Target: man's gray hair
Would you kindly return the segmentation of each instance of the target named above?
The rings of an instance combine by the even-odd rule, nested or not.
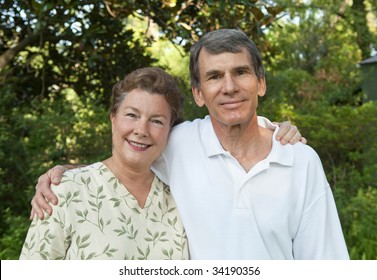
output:
[[[200,88],[199,57],[200,52],[203,48],[212,55],[220,54],[225,52],[236,53],[242,52],[243,49],[246,49],[250,56],[253,69],[259,80],[265,76],[264,69],[259,51],[253,41],[242,31],[235,29],[222,29],[213,31],[206,34],[196,43],[191,47],[190,54],[190,71],[191,87]]]

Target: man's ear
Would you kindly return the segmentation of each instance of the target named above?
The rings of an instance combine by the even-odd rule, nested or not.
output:
[[[259,78],[258,81],[258,95],[259,97],[263,97],[265,95],[266,91],[266,81],[264,77],[263,78]]]
[[[203,107],[205,104],[202,94],[201,90],[195,87],[192,87],[192,92],[194,99],[196,103],[199,107]]]

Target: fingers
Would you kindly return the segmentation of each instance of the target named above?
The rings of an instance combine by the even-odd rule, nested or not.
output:
[[[36,193],[34,197],[35,200],[36,198],[36,202],[39,203],[39,202],[44,204],[50,202],[55,205],[56,205],[58,200],[54,193],[51,191],[50,184],[51,186],[50,174],[51,170],[48,171],[48,172],[40,176],[36,187]],[[38,205],[41,206],[43,205]]]
[[[53,184],[57,185],[61,182],[63,173],[67,170],[64,166],[60,165],[58,165],[54,167],[47,172],[49,178]]]
[[[33,219],[36,214],[38,218],[42,220],[44,219],[44,212],[51,216],[52,212],[52,208],[49,202],[55,205],[57,204],[58,200],[54,193],[51,191],[50,187],[51,183],[50,176],[59,176],[55,175],[54,168],[42,175],[38,178],[38,182],[36,188],[36,192],[31,202],[32,210],[30,215],[30,219]],[[55,168],[57,173],[61,172],[61,168]]]
[[[64,166],[58,165],[51,169],[46,173],[42,175],[38,178],[38,182],[36,188],[36,192],[31,202],[32,208],[29,219],[33,219],[37,215],[39,219],[44,220],[44,212],[51,216],[52,212],[52,208],[49,202],[56,205],[58,201],[58,199],[54,193],[52,192],[50,187],[51,183],[58,184],[61,182],[62,176],[66,169]]]
[[[44,218],[44,213],[48,213],[46,214],[50,215],[52,214],[52,208],[50,204],[46,201],[40,193],[36,193],[31,202],[32,209],[30,217],[30,219],[32,219],[36,216],[35,215],[41,220],[45,219]]]
[[[32,208],[29,218],[29,220],[33,220],[35,216],[36,213],[35,212],[33,208]]]
[[[297,126],[296,129],[296,131],[293,136],[289,139],[288,140],[289,136],[288,137],[287,135],[286,142],[290,144],[295,144],[300,141],[301,137],[301,133],[297,130]],[[288,135],[288,133],[286,134]]]
[[[287,143],[294,144],[298,142],[300,140],[301,136],[301,135],[296,126],[291,124],[287,121],[280,124],[280,128],[278,133],[276,137],[279,142],[283,145],[286,145]]]
[[[285,122],[278,124],[280,128],[278,133],[276,137],[279,142],[283,145],[286,145],[287,143],[291,144],[295,144],[298,142],[302,142],[300,143],[306,144],[307,142],[306,138],[302,137],[302,136],[297,127],[298,126],[292,125],[290,122],[286,121]]]

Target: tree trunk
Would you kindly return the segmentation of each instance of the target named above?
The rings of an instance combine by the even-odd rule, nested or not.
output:
[[[362,58],[363,60],[370,57],[371,53],[371,48],[369,47],[373,44],[371,34],[368,28],[366,9],[364,5],[364,0],[353,0],[352,8],[353,18],[353,28],[356,33],[357,38],[356,42],[362,52]]]

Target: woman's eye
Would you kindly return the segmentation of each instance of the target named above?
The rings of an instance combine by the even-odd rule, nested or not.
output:
[[[159,120],[155,119],[153,120],[152,121],[152,122],[159,125],[163,125],[163,122]]]
[[[136,115],[132,113],[128,113],[126,114],[125,115],[125,116],[132,117],[136,117]]]

